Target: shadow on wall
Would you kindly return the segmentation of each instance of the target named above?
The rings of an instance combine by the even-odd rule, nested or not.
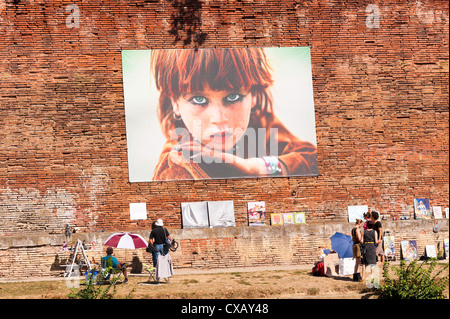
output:
[[[205,32],[198,31],[201,27],[202,23],[201,18],[202,1],[196,0],[189,1],[183,0],[173,0],[173,6],[176,13],[172,14],[171,19],[171,30],[168,32],[174,36],[174,43],[182,40],[180,32],[184,31],[186,34],[183,43],[184,45],[188,45],[192,43],[196,44],[200,46],[205,42],[207,35]]]
[[[52,272],[56,271],[61,273],[65,271],[65,266],[70,265],[72,261],[73,256],[73,252],[69,257],[62,256],[62,258],[59,254],[55,254],[54,260],[50,267],[50,271]],[[136,274],[140,274],[141,273],[143,268],[142,263],[139,257],[135,255],[132,259],[130,266],[129,264],[130,273]],[[80,261],[78,255],[75,264],[78,265]],[[86,268],[85,265],[82,269],[82,270]]]
[[[138,256],[134,256],[131,263],[130,268],[130,273],[136,274],[140,274],[141,273],[143,268],[142,263],[139,258]]]

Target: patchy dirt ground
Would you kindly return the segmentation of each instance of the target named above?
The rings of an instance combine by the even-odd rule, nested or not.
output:
[[[193,299],[264,298],[343,298],[350,299],[371,298],[375,297],[363,282],[352,282],[351,276],[335,277],[320,277],[312,276],[310,267],[292,267],[244,268],[202,271],[198,270],[175,270],[174,276],[170,278],[169,283],[151,284],[144,284],[149,276],[130,274],[128,284],[118,284],[115,298],[125,298],[129,296],[134,299]],[[25,299],[30,298],[67,298],[72,286],[84,287],[84,279],[79,280],[70,280],[62,279],[58,280],[8,283],[0,283],[0,297]]]
[[[270,271],[240,272],[201,274],[190,274],[179,276],[174,276],[168,284],[160,284],[159,286],[147,285],[139,285],[133,296],[137,298],[219,298],[292,298],[311,297],[344,296],[350,294],[360,294],[364,288],[364,284],[352,282],[350,278],[344,277],[339,279],[324,277],[315,277],[311,275],[309,270],[276,270]]]
[[[144,274],[130,274],[128,284],[117,284],[114,298],[153,299],[168,299],[172,300],[191,299],[328,299],[374,299],[378,298],[373,289],[367,287],[365,282],[353,282],[351,275],[339,277],[316,277],[311,274],[311,267],[307,266],[292,265],[288,266],[248,267],[244,268],[199,270],[189,269],[174,269],[174,276],[170,278],[169,283],[153,284],[145,284],[149,276]],[[70,292],[86,287],[84,277],[74,279],[56,278],[45,280],[41,278],[33,281],[11,282],[0,282],[0,299],[67,299]],[[446,296],[449,292],[447,285]]]

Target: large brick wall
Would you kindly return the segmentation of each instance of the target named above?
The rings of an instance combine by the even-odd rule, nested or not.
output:
[[[169,229],[172,237],[179,243],[178,250],[170,253],[176,273],[178,268],[200,268],[204,269],[296,264],[313,266],[325,248],[331,249],[330,237],[336,232],[349,233],[353,225],[347,222],[340,223],[332,222],[320,222],[301,225],[254,227],[245,226],[207,229]],[[62,276],[73,258],[73,251],[63,251],[61,243],[66,238],[62,235],[52,235],[37,232],[32,235],[0,238],[0,281],[53,276]],[[405,240],[416,240],[419,256],[425,256],[425,245],[434,245],[437,250],[443,250],[443,239],[448,238],[449,226],[448,218],[437,221],[439,232],[433,232],[434,220],[409,220],[383,221],[383,228],[395,235],[395,254],[398,261],[401,257],[400,241]],[[76,233],[68,240],[72,246],[79,239],[87,244],[86,254],[90,262],[99,262],[101,257],[105,255],[105,248],[101,245],[111,233],[107,232]],[[121,262],[128,261],[131,273],[142,273],[142,263],[151,264],[151,254],[146,253],[144,249],[115,249],[114,254]],[[150,231],[138,231],[146,239]],[[76,255],[81,258],[81,254]]]
[[[186,1],[179,0],[89,1],[0,0],[0,230],[0,235],[4,238],[36,233],[61,234],[65,224],[76,226],[79,232],[126,230],[147,230],[154,219],[161,218],[173,229],[181,229],[180,203],[188,201],[234,200],[237,227],[247,226],[246,206],[248,201],[265,201],[268,212],[305,211],[310,222],[347,221],[347,205],[368,205],[391,218],[413,214],[413,198],[429,198],[433,206],[447,207],[449,199],[449,155],[448,61],[449,16],[448,1],[308,1],[238,0]],[[130,49],[214,47],[238,47],[311,46],[311,51],[319,167],[319,177],[138,183],[128,183],[126,135],[122,81],[121,50]],[[149,212],[147,221],[130,221],[128,204],[132,202],[146,202]]]

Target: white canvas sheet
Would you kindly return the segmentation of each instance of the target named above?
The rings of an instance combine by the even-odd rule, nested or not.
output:
[[[187,202],[187,203],[181,203],[183,229],[196,228],[208,228],[209,226],[208,213],[207,202]]]
[[[234,209],[233,201],[212,201],[208,203],[208,207],[209,221],[210,227],[231,227],[235,226],[235,222]]]

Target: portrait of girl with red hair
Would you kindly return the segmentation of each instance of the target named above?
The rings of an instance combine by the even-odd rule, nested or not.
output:
[[[316,146],[310,141],[305,141],[292,134],[275,114],[271,89],[274,83],[273,68],[263,48],[235,48],[231,49],[186,49],[152,50],[150,54],[150,64],[151,76],[158,94],[156,113],[161,130],[166,140],[159,155],[152,177],[153,181],[286,176],[313,176],[318,174],[317,155]],[[303,107],[301,101],[297,101],[297,108]]]

